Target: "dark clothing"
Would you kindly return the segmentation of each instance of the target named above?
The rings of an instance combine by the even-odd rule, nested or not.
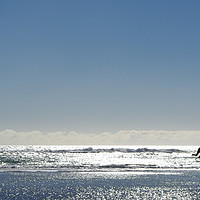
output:
[[[192,154],[192,155],[197,156],[198,156],[198,155],[200,152],[200,148],[198,149],[196,154]]]

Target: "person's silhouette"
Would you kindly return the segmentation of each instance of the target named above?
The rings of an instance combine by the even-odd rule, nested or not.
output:
[[[194,156],[198,156],[198,155],[200,152],[200,148],[198,149],[196,154],[191,154]]]

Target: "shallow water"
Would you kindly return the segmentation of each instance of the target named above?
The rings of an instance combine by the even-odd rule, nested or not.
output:
[[[23,146],[10,146],[0,146],[0,199],[17,199],[66,199],[70,200],[85,199],[110,199],[142,199],[183,199],[187,200],[200,198],[200,159],[190,155],[198,150],[198,147],[170,146]]]
[[[72,200],[81,199],[186,199],[199,199],[200,183],[200,173],[197,169],[196,171],[174,171],[173,173],[165,171],[166,172],[146,173],[127,173],[120,172],[116,173],[100,172],[102,173],[86,172],[83,173],[79,172],[67,173],[69,172],[1,172],[0,175],[0,198],[3,199],[74,199]]]

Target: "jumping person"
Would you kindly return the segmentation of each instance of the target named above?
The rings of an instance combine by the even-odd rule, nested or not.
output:
[[[200,148],[198,149],[196,154],[191,154],[194,156],[198,156],[198,155],[200,152]]]

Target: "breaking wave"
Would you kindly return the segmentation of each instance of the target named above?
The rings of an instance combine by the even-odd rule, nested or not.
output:
[[[50,147],[46,148],[44,145],[43,148],[34,148],[34,145],[33,148],[29,147],[25,148],[19,148],[21,147],[15,148],[3,148],[5,149],[0,148],[0,153],[3,153],[7,151],[12,152],[30,152],[57,153],[113,153],[117,152],[126,153],[141,153],[150,152],[155,153],[153,152],[164,153],[176,153],[187,152],[187,150],[180,149],[174,148],[159,149],[151,148],[113,148],[115,147],[109,148],[95,148],[91,147],[83,148],[75,148],[61,149],[63,148],[55,149]]]
[[[2,146],[0,148],[0,170],[38,170],[39,169],[48,170],[86,171],[128,171],[140,169],[166,169],[168,168],[177,169],[199,168],[200,159],[191,156],[197,148],[195,147],[191,148],[185,147],[168,147],[150,146],[146,147],[130,146],[81,146],[30,146],[23,145],[19,146],[9,145]]]

